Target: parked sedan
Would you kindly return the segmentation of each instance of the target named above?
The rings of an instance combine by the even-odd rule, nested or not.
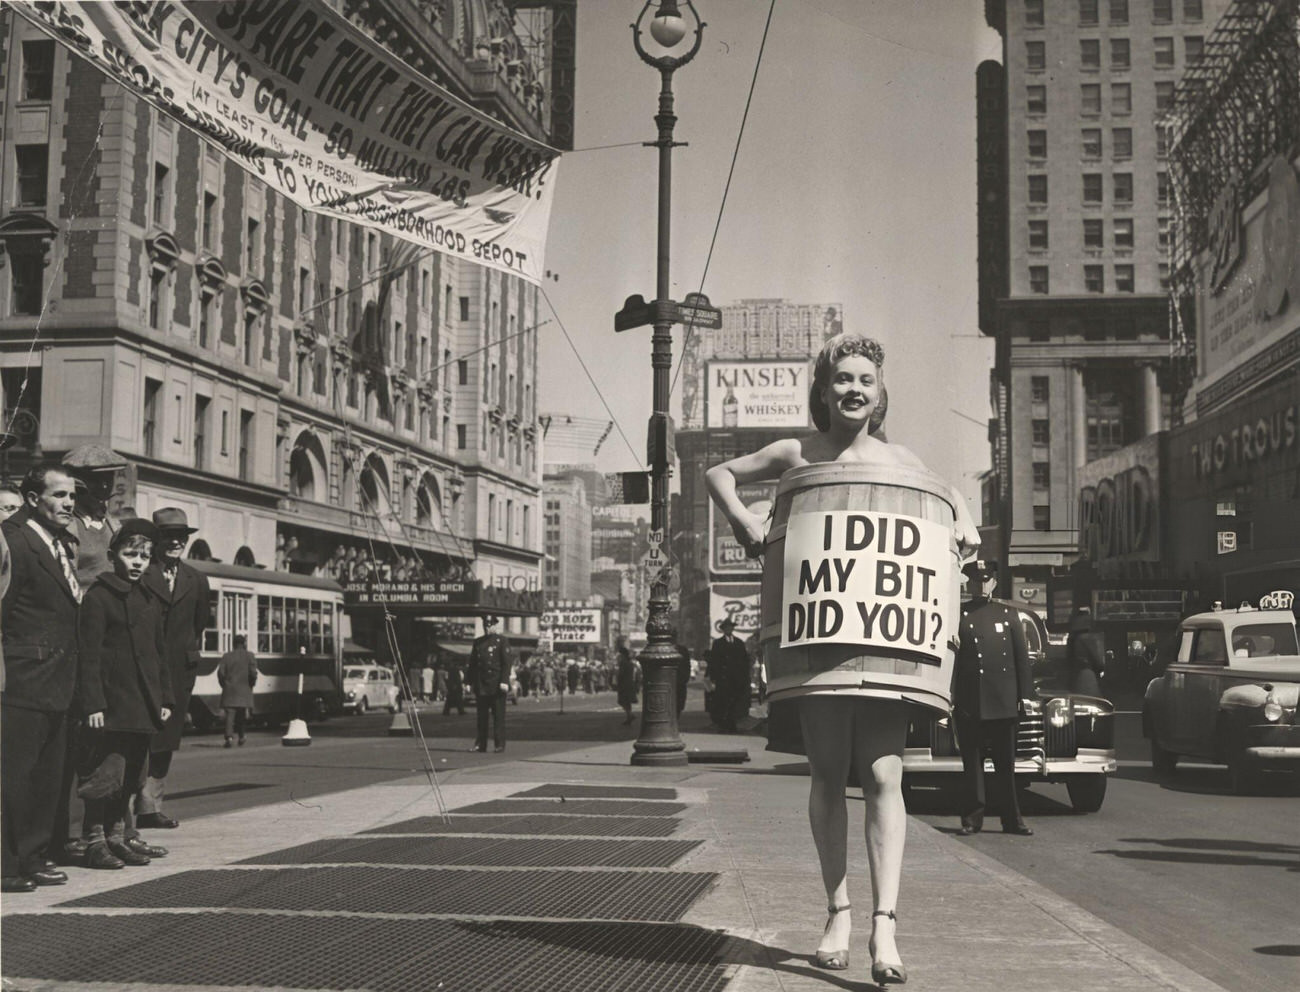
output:
[[[1022,787],[1038,782],[1065,783],[1072,807],[1080,813],[1096,812],[1104,802],[1108,773],[1117,770],[1114,745],[1114,707],[1107,699],[1068,692],[1060,666],[1048,661],[1048,635],[1040,614],[1007,601],[997,601],[1018,616],[1025,634],[1037,697],[1019,721],[1015,778]],[[961,773],[962,763],[951,720],[918,710],[909,722],[904,761],[904,785],[914,783],[919,776]],[[991,759],[985,758],[987,771],[992,772]]]
[[[1148,683],[1143,708],[1143,732],[1151,742],[1152,763],[1157,774],[1170,775],[1182,756],[1228,765],[1233,791],[1239,794],[1253,791],[1265,773],[1300,770],[1300,729],[1296,716],[1300,685],[1300,645],[1289,593],[1274,593],[1258,609],[1245,605],[1233,610],[1216,610],[1187,617],[1180,623],[1177,656],[1164,673]]]
[[[399,691],[391,669],[376,665],[353,665],[345,667],[343,674],[343,708],[361,714],[372,708],[383,707],[394,713],[398,710]]]

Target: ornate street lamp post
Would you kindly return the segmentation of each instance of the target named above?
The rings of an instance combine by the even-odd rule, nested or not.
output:
[[[674,71],[692,60],[700,49],[704,25],[690,0],[678,4],[672,0],[648,0],[632,26],[635,50],[642,60],[660,72],[662,83],[656,120],[659,139],[647,144],[658,148],[658,209],[656,298],[648,305],[634,296],[616,320],[616,329],[652,323],[653,408],[648,441],[651,466],[651,528],[658,542],[651,547],[668,549],[668,485],[671,426],[668,415],[670,383],[672,325],[681,319],[681,311],[670,295],[671,164],[675,118],[671,82]],[[635,765],[685,765],[688,759],[677,727],[676,682],[680,659],[669,604],[669,566],[665,565],[653,572],[646,630],[648,642],[640,658],[643,674],[642,727],[630,762]],[[641,25],[649,12],[655,11],[648,30],[656,43],[667,51],[682,43],[690,29],[679,8],[686,7],[695,23],[693,44],[684,55],[652,55],[643,47]]]

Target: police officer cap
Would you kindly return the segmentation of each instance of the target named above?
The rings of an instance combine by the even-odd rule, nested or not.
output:
[[[998,571],[998,562],[990,559],[978,559],[970,562],[963,567],[962,571],[968,577],[984,579],[996,575]]]

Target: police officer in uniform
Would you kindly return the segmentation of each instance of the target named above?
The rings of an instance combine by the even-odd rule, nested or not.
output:
[[[968,563],[963,571],[967,577],[970,600],[962,605],[959,630],[960,644],[954,668],[953,685],[955,726],[963,764],[963,806],[960,835],[970,835],[981,831],[985,808],[984,753],[987,748],[995,769],[993,780],[1004,833],[1028,836],[1033,833],[1020,816],[1014,778],[1014,765],[1019,711],[1034,693],[1024,632],[1014,611],[988,598],[987,586],[999,567],[995,561],[979,560]]]
[[[503,752],[506,746],[504,723],[506,702],[509,688],[510,652],[508,640],[495,630],[498,620],[497,616],[487,615],[483,619],[485,633],[474,641],[471,652],[468,674],[468,682],[476,697],[477,717],[477,737],[473,751],[485,752],[487,747],[489,717],[493,726],[494,752]]]

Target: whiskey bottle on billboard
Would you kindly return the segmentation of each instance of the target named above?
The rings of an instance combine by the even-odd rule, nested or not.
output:
[[[722,403],[722,425],[724,427],[738,427],[738,401],[732,386],[729,384]]]

